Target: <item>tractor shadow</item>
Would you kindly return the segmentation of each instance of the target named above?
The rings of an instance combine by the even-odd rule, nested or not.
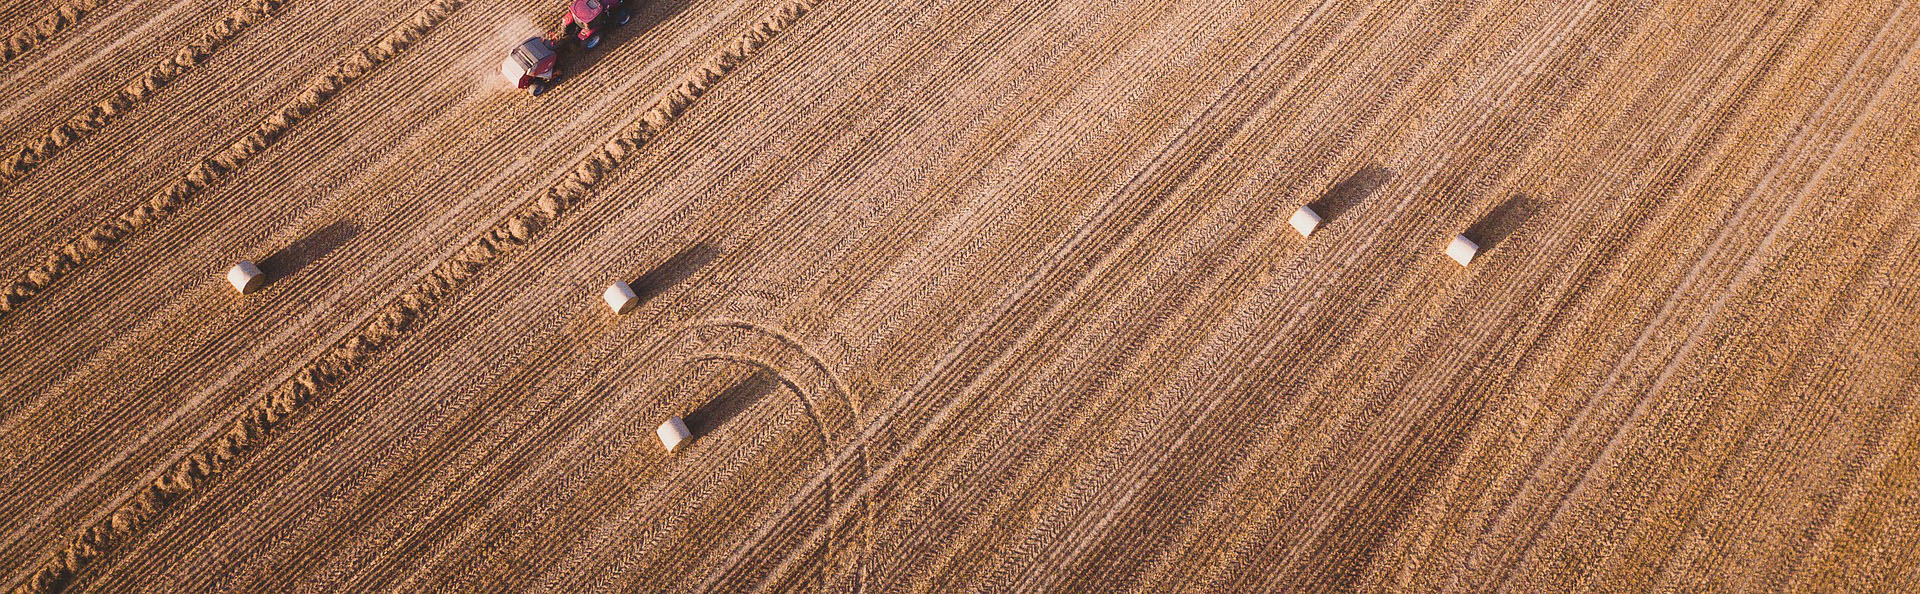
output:
[[[1523,194],[1514,194],[1488,213],[1466,230],[1463,234],[1480,246],[1482,250],[1490,250],[1507,240],[1543,209],[1546,203]]]
[[[711,244],[704,242],[698,242],[683,249],[629,284],[642,304],[651,301],[673,287],[685,282],[691,276],[707,266],[720,254],[720,250]]]
[[[333,222],[295,241],[257,263],[266,277],[266,284],[270,286],[282,278],[290,276],[337,249],[359,233],[361,226],[343,219]]]
[[[568,42],[567,46],[560,50],[552,84],[559,86],[576,75],[585,73],[602,61],[606,53],[631,39],[645,34],[690,6],[692,0],[625,0],[631,12],[631,19],[627,24],[607,28],[602,35],[601,41],[595,48],[587,49],[576,39]],[[557,14],[554,21],[545,25],[549,31],[559,28],[560,18]],[[571,0],[565,0],[565,6],[571,6]]]
[[[1364,201],[1382,186],[1393,179],[1394,172],[1376,163],[1368,166],[1329,188],[1318,198],[1307,206],[1328,222],[1334,221]]]
[[[717,394],[697,409],[687,414],[684,418],[690,432],[696,437],[707,435],[718,429],[780,388],[783,384],[774,373],[765,369],[758,369],[752,374]]]

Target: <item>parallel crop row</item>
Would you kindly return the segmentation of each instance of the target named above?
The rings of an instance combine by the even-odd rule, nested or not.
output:
[[[464,4],[464,0],[440,0],[417,11],[413,16],[337,66],[263,121],[251,133],[208,158],[143,205],[67,244],[9,289],[0,301],[0,313],[5,313],[86,262],[96,259],[136,232],[147,227],[182,206],[268,148],[296,124],[312,114],[343,89],[407,49]],[[340,370],[343,359],[331,358],[310,367],[295,377],[295,383],[277,390],[229,427],[227,432],[181,461],[103,520],[76,536],[63,551],[43,561],[29,580],[16,588],[16,592],[51,592],[61,590],[86,564],[150,523],[167,504],[193,490],[284,419],[306,395],[327,384],[323,379]],[[364,345],[342,343],[350,352]]]
[[[106,3],[106,0],[74,0],[62,4],[52,12],[10,35],[0,50],[0,63],[8,62],[24,54],[51,37],[71,27],[89,13]]]
[[[210,482],[267,439],[304,405],[340,386],[423,321],[436,306],[508,252],[526,245],[588,195],[599,181],[686,110],[693,102],[817,4],[817,0],[800,0],[780,7],[675,85],[657,103],[573,168],[566,177],[518,208],[442,264],[420,282],[385,305],[364,327],[338,342],[294,374],[293,378],[259,400],[215,438],[201,445],[95,525],[88,527],[62,550],[49,557],[16,592],[51,592],[60,590],[91,562],[154,523],[166,507]],[[81,240],[93,251],[78,259],[64,249],[26,281],[49,282],[49,266],[64,274],[165,213],[263,149],[295,122],[316,110],[321,101],[414,41],[461,4],[460,0],[443,0],[428,7],[376,45],[368,47],[269,119],[255,132],[212,159],[149,204]],[[10,307],[23,284],[16,284],[0,307]]]
[[[0,318],[5,316],[79,268],[101,257],[138,232],[167,217],[265,151],[301,121],[315,113],[342,90],[401,53],[463,4],[466,0],[440,0],[420,10],[376,41],[343,61],[257,124],[253,131],[212,154],[138,206],[60,246],[0,294]],[[276,6],[280,0],[258,0],[253,6]]]
[[[36,141],[30,141],[14,150],[0,166],[0,187],[10,186],[63,149],[77,143],[111,123],[139,103],[157,94],[160,89],[200,64],[252,26],[270,20],[282,7],[285,0],[253,0],[245,5],[234,9],[211,26],[196,39],[178,50],[170,57],[150,67],[124,84],[119,90],[49,130]]]

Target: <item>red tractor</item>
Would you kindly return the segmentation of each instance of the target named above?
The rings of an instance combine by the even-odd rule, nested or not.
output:
[[[559,50],[577,41],[588,50],[597,46],[605,29],[626,24],[631,17],[622,0],[574,0],[562,18],[560,31],[548,33],[541,37],[529,38],[511,50],[502,64],[502,75],[519,88],[530,88],[533,95],[542,94],[553,81]]]
[[[591,49],[597,46],[601,40],[601,33],[604,29],[626,24],[630,19],[630,14],[622,0],[574,0],[562,21],[562,29],[567,37],[579,40],[584,48]]]

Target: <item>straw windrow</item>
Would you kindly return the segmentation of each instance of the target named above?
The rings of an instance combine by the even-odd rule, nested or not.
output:
[[[219,435],[176,462],[102,520],[84,530],[59,551],[44,560],[31,578],[14,590],[18,593],[60,592],[88,564],[153,524],[170,504],[193,493],[239,462],[244,454],[266,442],[291,414],[339,387],[426,318],[433,308],[509,251],[525,245],[587,196],[594,186],[629,157],[639,145],[654,137],[707,91],[817,4],[817,0],[790,2],[749,29],[717,55],[681,79],[659,101],[581,162],[564,178],[518,208],[443,263],[413,287],[389,301],[363,328],[339,341],[253,405]],[[394,51],[417,38],[422,29],[394,43],[384,42],[362,53],[365,58],[382,51]]]

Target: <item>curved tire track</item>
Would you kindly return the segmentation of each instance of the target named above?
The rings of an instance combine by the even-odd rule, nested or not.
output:
[[[803,389],[793,377],[804,373],[777,365],[778,359],[770,360],[717,351],[702,352],[692,356],[682,365],[715,358],[761,367],[773,373],[802,399],[820,431],[825,451],[830,452],[852,448],[858,459],[853,485],[864,481],[871,471],[865,445],[854,440],[853,429],[857,426],[858,414],[848,389],[838,373],[801,340],[776,327],[751,321],[727,317],[716,317],[685,325],[679,333],[697,333],[713,330],[734,331],[767,338],[801,359],[819,375],[819,380],[843,408],[836,412],[828,407],[834,403],[811,390]],[[859,587],[864,590],[865,563],[871,550],[871,517],[861,514],[863,521],[856,521],[859,525],[861,548],[854,562],[855,574],[860,580]],[[700,590],[714,590],[755,546],[738,547],[708,578]],[[824,486],[830,509],[845,495],[843,486],[837,489],[830,477]],[[801,508],[799,499],[808,496],[812,490],[801,490],[785,509],[796,510]],[[793,570],[791,564],[783,563],[767,579],[777,581],[780,575]],[[751,542],[759,542],[780,525],[766,525]],[[701,342],[727,344],[722,338]],[[866,511],[865,504],[860,502],[861,511]]]
[[[802,0],[784,4],[670,89],[650,108],[538,197],[521,205],[411,288],[387,303],[361,330],[336,343],[230,423],[220,436],[202,444],[98,523],[85,529],[61,550],[49,556],[15,592],[52,592],[61,590],[87,565],[153,524],[170,504],[191,494],[237,464],[243,455],[267,441],[289,418],[308,403],[342,385],[429,316],[430,310],[504,255],[527,244],[585,198],[604,177],[689,108],[692,103],[820,2]],[[58,251],[0,299],[0,314],[8,311],[62,275],[99,256],[127,236],[172,211],[264,149],[345,86],[405,49],[463,4],[463,0],[441,0],[417,12],[415,17],[352,57],[308,89],[291,104],[262,121],[261,127],[198,167],[143,206]]]

